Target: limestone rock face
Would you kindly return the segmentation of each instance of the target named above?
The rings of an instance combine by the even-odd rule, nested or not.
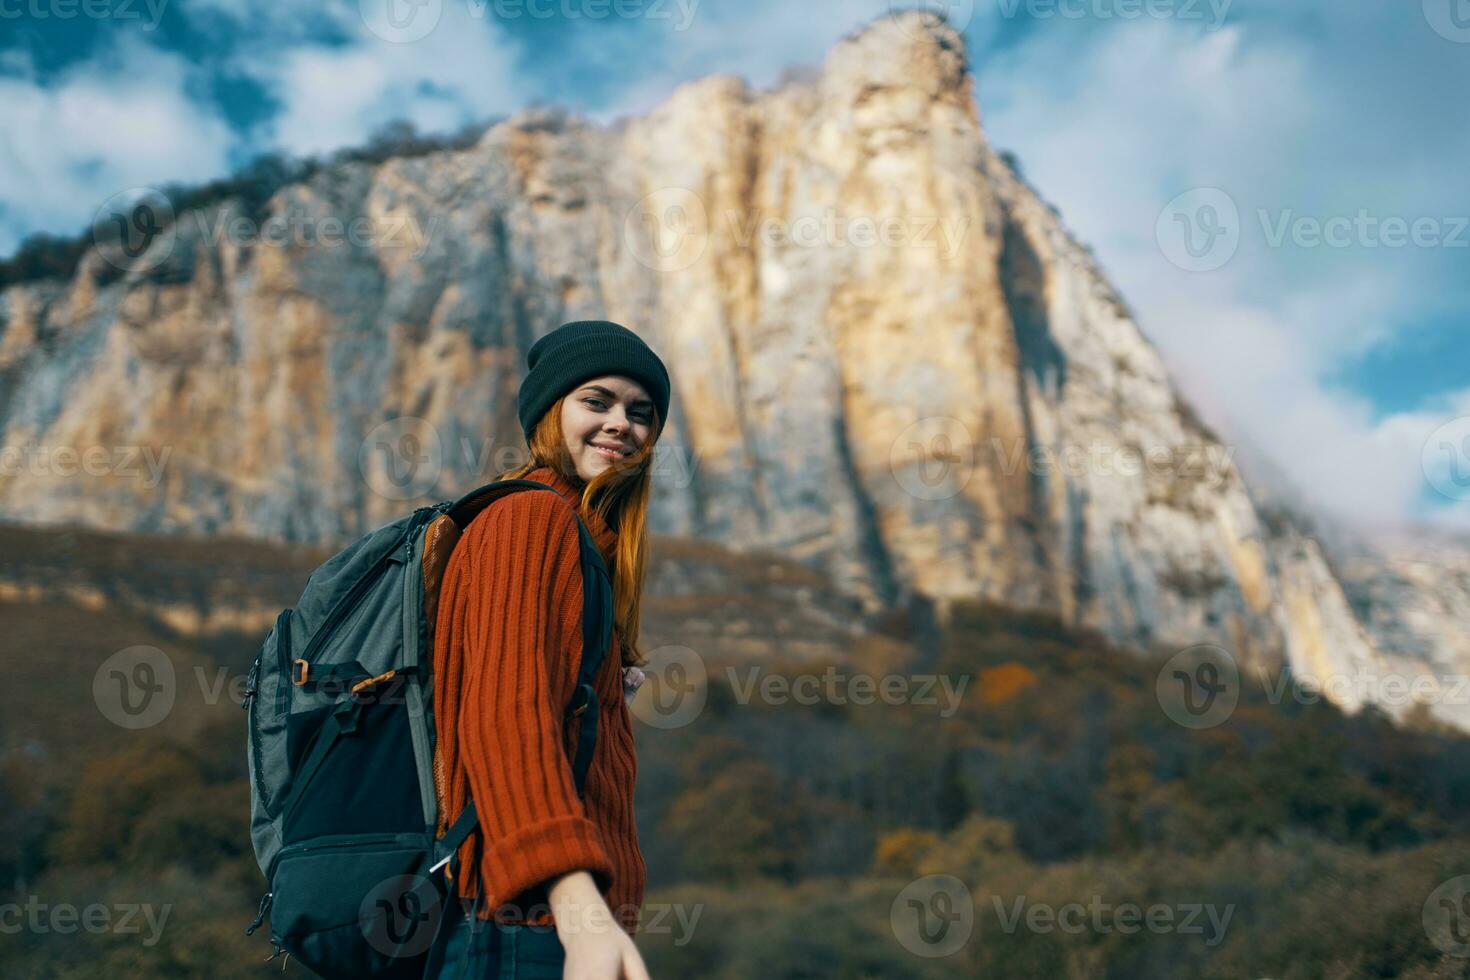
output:
[[[9,521],[327,543],[345,541],[426,502],[457,496],[525,458],[514,402],[527,348],[565,320],[602,316],[632,326],[664,357],[675,383],[670,422],[658,447],[654,530],[797,557],[871,612],[919,592],[942,601],[971,596],[1050,610],[1128,645],[1167,649],[1214,642],[1257,672],[1282,665],[1319,678],[1395,669],[1465,673],[1470,657],[1461,629],[1469,595],[1463,563],[1456,579],[1407,569],[1374,552],[1347,576],[1307,534],[1269,523],[1224,443],[1196,418],[1127,308],[1053,211],[984,140],[961,37],[941,19],[915,12],[876,20],[834,46],[818,70],[765,92],[721,75],[683,85],[650,114],[603,128],[553,109],[528,110],[492,127],[471,149],[329,168],[272,196],[266,212],[288,226],[359,229],[344,242],[287,235],[267,243],[229,231],[250,216],[230,198],[185,214],[121,275],[94,250],[70,282],[35,282],[0,291],[0,427],[9,458],[0,473],[0,507]]]

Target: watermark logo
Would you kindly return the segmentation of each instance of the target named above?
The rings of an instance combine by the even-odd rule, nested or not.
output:
[[[839,672],[835,666],[828,666],[822,674],[803,673],[792,678],[779,674],[764,674],[760,664],[741,669],[726,667],[727,678],[737,703],[746,705],[758,694],[762,703],[776,705],[792,702],[799,704],[867,705],[879,702],[892,706],[908,704],[930,706],[941,706],[939,716],[947,719],[955,714],[971,678],[962,674],[957,682],[949,675],[923,674],[889,674],[878,677],[865,673]]]
[[[628,903],[610,906],[603,900],[588,904],[574,901],[559,903],[555,909],[546,901],[528,904],[508,900],[497,906],[496,917],[499,922],[525,922],[560,913],[563,918],[556,921],[556,936],[573,935],[580,933],[601,934],[623,929],[623,923],[636,922],[639,935],[670,935],[672,946],[679,947],[689,944],[705,907],[704,903],[663,902]]]
[[[969,429],[957,419],[946,416],[931,416],[919,420],[905,428],[889,448],[889,466],[895,480],[904,491],[916,499],[931,501],[948,499],[962,491],[973,473],[976,461],[976,447]]]
[[[359,470],[370,489],[386,499],[401,501],[422,497],[438,483],[443,463],[442,445],[436,427],[425,419],[411,416],[399,416],[380,423],[370,430],[360,445],[358,455]]]
[[[1300,249],[1331,248],[1335,249],[1470,248],[1470,215],[1408,215],[1376,214],[1364,207],[1351,214],[1302,214],[1291,208],[1256,208],[1255,213],[1263,246],[1274,250],[1289,246]],[[1235,256],[1245,230],[1236,201],[1219,188],[1195,188],[1174,198],[1157,217],[1155,232],[1159,247],[1168,261],[1185,271],[1202,272],[1218,269]]]
[[[165,904],[156,907],[149,903],[119,903],[108,905],[93,903],[80,908],[72,903],[49,903],[40,901],[36,895],[30,895],[25,903],[0,903],[0,934],[16,935],[22,932],[37,934],[71,934],[80,931],[96,934],[132,935],[141,933],[146,925],[148,933],[141,943],[146,947],[157,945],[173,904]]]
[[[786,215],[764,213],[759,209],[727,209],[720,215],[730,239],[740,249],[749,249],[757,239],[768,249],[795,248],[908,248],[937,250],[946,258],[957,256],[970,222],[969,216],[850,214],[829,207],[789,219]]]
[[[387,956],[398,958],[414,957],[428,950],[437,931],[440,919],[445,912],[438,891],[430,880],[420,875],[399,875],[380,882],[362,900],[359,910],[359,925],[364,936],[373,949]]]
[[[648,269],[662,273],[678,271],[689,267],[699,260],[707,246],[710,233],[709,217],[703,201],[697,194],[685,188],[669,187],[656,190],[639,199],[624,217],[623,226],[624,240],[637,261]]]
[[[1421,918],[1426,934],[1434,945],[1447,955],[1470,959],[1470,875],[1461,875],[1444,882],[1432,891],[1423,905]]]
[[[1160,480],[1198,482],[1214,489],[1223,485],[1233,471],[1234,447],[1210,443],[1137,446],[1095,440],[1085,445],[1076,443],[1036,444],[1025,438],[1012,439],[1008,445],[998,437],[992,437],[989,442],[1001,472],[1008,476],[1013,475],[1023,466],[1027,472],[1036,475],[1062,474],[1075,479],[1088,475],[1131,478],[1146,475]]]
[[[1297,213],[1293,208],[1283,208],[1275,212],[1262,208],[1256,210],[1266,246],[1276,250],[1286,244],[1303,249],[1325,247],[1340,249],[1355,248],[1470,248],[1470,217],[1421,215],[1411,218],[1400,215],[1379,215],[1361,207],[1351,216],[1343,214],[1323,216]]]
[[[1461,501],[1470,500],[1470,416],[1460,416],[1436,428],[1425,442],[1421,452],[1421,468],[1430,486],[1447,499]]]
[[[1232,0],[997,0],[1000,16],[1009,19],[1021,16],[1034,20],[1060,18],[1065,20],[1132,21],[1145,18],[1158,20],[1201,21],[1206,32],[1218,30],[1225,22]]]
[[[1443,38],[1456,43],[1470,43],[1470,0],[1422,0],[1423,15],[1431,28]]]
[[[157,28],[166,9],[169,0],[0,0],[0,21],[24,18],[31,21],[60,20],[71,20],[80,16],[89,20],[143,21],[141,28],[146,33]]]
[[[386,42],[399,44],[416,42],[428,36],[439,23],[443,10],[443,0],[359,0],[359,14],[366,28],[373,34]]]
[[[1213,443],[1183,443],[1142,446],[1094,439],[1089,443],[1062,442],[1043,444],[1024,437],[1008,439],[995,436],[978,445],[965,424],[950,416],[927,416],[907,426],[889,447],[889,468],[899,486],[912,497],[929,501],[949,499],[963,490],[982,458],[1007,477],[1022,471],[1043,477],[1055,474],[1078,479],[1089,476],[1130,479],[1142,476],[1163,481],[1198,483],[1215,489],[1227,483],[1234,472],[1235,447]]]
[[[599,21],[611,18],[626,20],[670,21],[674,32],[686,31],[692,23],[699,0],[467,0],[466,11],[473,20],[482,20],[488,15],[502,22],[522,19],[572,21],[582,20]],[[378,38],[391,43],[413,43],[426,37],[439,26],[443,13],[443,0],[359,0],[359,13],[366,28]]]
[[[361,250],[406,250],[412,260],[421,258],[438,235],[446,216],[433,213],[425,223],[410,213],[395,213],[378,216],[360,215],[347,219],[332,213],[316,213],[298,203],[291,203],[260,220],[233,209],[188,209],[177,215],[169,197],[158,189],[143,187],[123,191],[110,197],[96,212],[92,225],[93,240],[104,261],[122,270],[147,271],[159,267],[173,252],[180,237],[190,233],[218,248],[226,242],[239,247],[315,248],[333,249],[348,245]]]
[[[180,220],[181,227],[192,222],[199,235],[217,248],[224,242],[246,248],[256,246],[303,249],[317,248],[336,249],[346,244],[358,249],[379,251],[408,250],[409,258],[416,260],[422,257],[438,234],[445,215],[431,214],[426,225],[409,213],[397,213],[375,217],[361,214],[347,220],[333,213],[317,214],[299,204],[293,203],[259,221],[247,215],[220,209],[210,213],[189,210]]]
[[[991,902],[1005,934],[1013,934],[1023,922],[1028,932],[1043,934],[1059,930],[1071,934],[1090,932],[1100,935],[1114,933],[1133,934],[1145,929],[1157,934],[1205,935],[1205,946],[1214,947],[1223,941],[1235,908],[1233,903],[1221,907],[1208,903],[1183,903],[1178,906],[1158,903],[1144,907],[1128,902],[1113,904],[1095,894],[1086,905],[1071,901],[1060,906],[1028,902],[1025,895],[1017,896],[1008,908],[1001,896],[994,895]]]
[[[1322,677],[1311,675],[1292,677],[1286,671],[1265,686],[1268,703],[1279,704],[1288,697],[1298,704],[1316,704],[1324,699],[1333,704],[1353,706],[1371,703],[1384,708],[1442,705],[1470,705],[1470,678],[1465,675],[1421,673],[1407,674],[1396,672],[1381,673],[1365,670],[1352,673],[1335,672]]]
[[[1184,271],[1203,272],[1219,269],[1232,258],[1239,246],[1241,235],[1241,224],[1238,210],[1233,199],[1218,187],[1194,188],[1173,198],[1158,216],[1155,228],[1156,241],[1167,260]]]
[[[926,876],[910,883],[897,894],[890,908],[890,925],[898,941],[910,952],[925,958],[948,957],[963,948],[973,931],[975,916],[974,903],[968,888],[959,878],[944,873]]]
[[[1209,644],[1199,644],[1178,652],[1167,660],[1156,677],[1156,697],[1163,711],[1172,720],[1185,728],[1202,729],[1218,726],[1231,716],[1239,700],[1241,685],[1238,668],[1232,655],[1223,648]]]
[[[913,25],[919,22],[905,16],[917,12],[929,13],[944,18],[954,30],[962,33],[973,19],[975,0],[888,0],[889,15],[904,33],[921,40],[924,36]]]
[[[94,245],[104,261],[118,269],[146,272],[162,264],[172,253],[175,241],[175,213],[168,196],[153,187],[136,187],[121,191],[108,198],[96,212],[91,225]]]
[[[0,476],[16,476],[21,475],[70,477],[82,473],[88,476],[108,476],[128,480],[141,478],[146,489],[153,489],[161,482],[163,471],[173,447],[164,446],[160,452],[151,446],[128,445],[124,446],[91,446],[43,445],[30,442],[23,445],[0,446]]]
[[[123,649],[107,658],[95,672],[92,685],[94,701],[102,715],[109,721],[125,729],[134,730],[148,728],[161,722],[171,712],[177,693],[175,669],[170,658],[160,649],[144,644]]]
[[[707,700],[708,672],[703,658],[691,648],[677,645],[664,645],[652,651],[643,667],[644,680],[628,706],[632,714],[649,726],[660,729],[674,729],[690,724],[701,714]]]
[[[769,250],[793,249],[902,248],[938,250],[946,259],[957,255],[969,228],[969,216],[919,215],[876,215],[844,212],[832,206],[794,216],[748,208],[729,208],[714,213],[699,195],[683,187],[666,187],[645,195],[625,214],[621,233],[629,250],[640,264],[660,274],[688,269],[703,256],[715,231],[739,249],[749,250],[758,244]]]

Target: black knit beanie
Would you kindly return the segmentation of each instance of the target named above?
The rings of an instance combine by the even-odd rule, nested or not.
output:
[[[522,382],[518,393],[518,417],[529,446],[532,431],[541,417],[558,398],[584,381],[598,376],[616,374],[630,377],[642,385],[655,405],[661,425],[666,422],[670,391],[670,380],[664,364],[642,339],[626,327],[607,320],[584,320],[565,323],[536,341],[529,350],[527,358],[528,374]]]

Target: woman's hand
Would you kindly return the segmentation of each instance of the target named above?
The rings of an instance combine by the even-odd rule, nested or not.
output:
[[[632,938],[616,921],[589,873],[585,870],[572,872],[559,878],[548,890],[558,936],[566,952],[563,980],[650,980],[646,967]]]
[[[633,666],[625,666],[623,670],[625,702],[630,705],[636,695],[637,691],[645,681],[646,675],[640,668]]]
[[[608,925],[600,929],[561,935],[567,955],[563,980],[650,980],[640,954],[630,936],[618,925],[612,923],[609,911]]]

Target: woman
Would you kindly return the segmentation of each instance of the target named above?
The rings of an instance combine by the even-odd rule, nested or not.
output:
[[[561,326],[532,345],[517,410],[532,460],[497,479],[523,478],[551,485],[557,493],[525,489],[498,500],[469,523],[445,570],[434,640],[436,767],[442,817],[451,823],[471,798],[481,821],[450,865],[453,896],[427,977],[585,978],[592,980],[648,980],[633,939],[646,880],[632,808],[637,763],[627,703],[645,661],[637,647],[651,453],[667,417],[670,383],[663,363],[632,331],[609,321],[576,321]],[[582,582],[575,509],[590,530],[613,578],[614,624],[612,644],[595,680],[601,720],[581,800],[576,793],[562,717],[573,691],[581,655]]]

